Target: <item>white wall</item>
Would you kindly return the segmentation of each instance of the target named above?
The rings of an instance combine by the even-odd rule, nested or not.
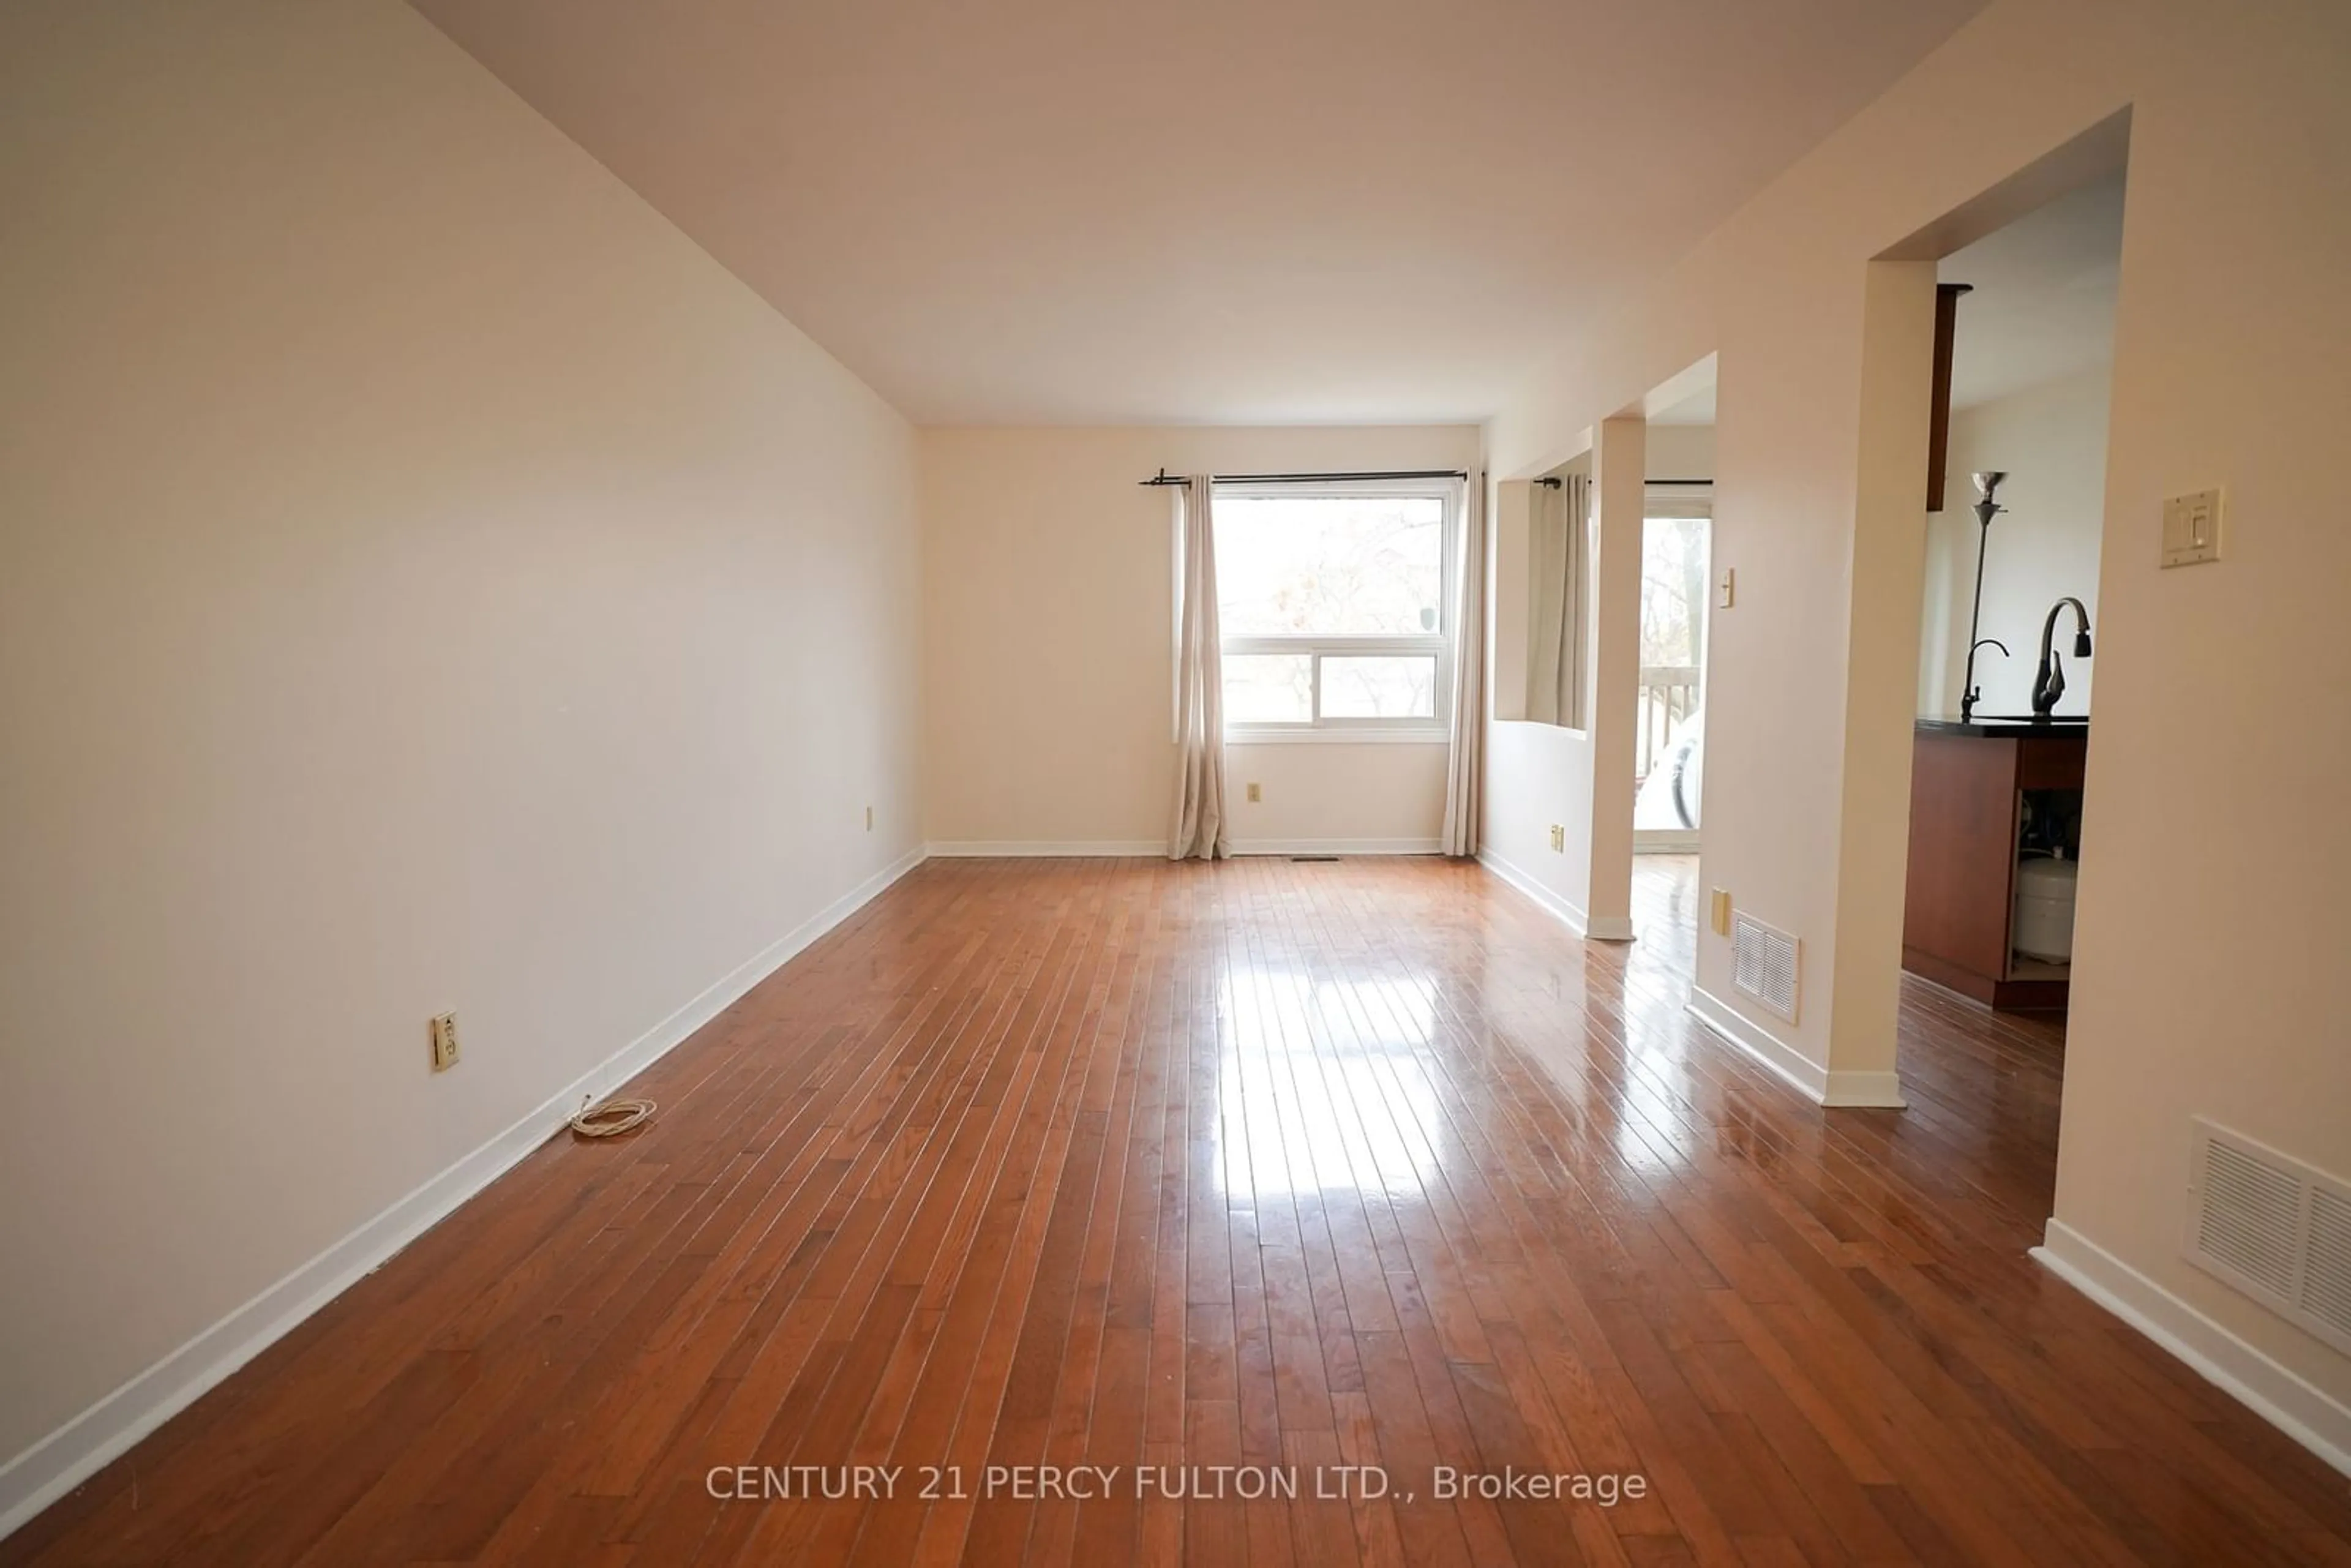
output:
[[[1173,574],[1169,492],[1138,484],[1156,471],[1227,473],[1476,468],[1479,433],[1474,428],[930,429],[922,433],[927,661],[927,837],[958,849],[1071,845],[1164,852],[1174,775],[1171,723]],[[1434,848],[1442,830],[1447,747],[1441,743],[1332,744],[1315,742],[1228,747],[1232,835],[1238,849],[1308,843],[1359,849]],[[1246,801],[1249,780],[1263,785],[1261,804]]]
[[[2083,601],[2096,619],[2098,563],[2104,515],[2105,466],[2112,365],[2100,367],[1954,413],[1951,425],[1947,510],[1928,516],[1926,615],[1922,630],[1919,713],[1929,716],[1957,715],[1962,691],[1979,530],[1971,507],[1977,497],[1967,475],[1994,467],[2009,473],[1998,497],[2008,509],[1992,523],[1986,559],[1980,635],[2001,639],[2011,656],[1986,648],[1976,668],[1983,714],[2029,714],[2041,627],[2052,605],[2067,594]],[[2061,618],[2054,645],[2064,659],[2066,691],[2056,710],[2060,715],[2087,715],[2098,661],[2072,658],[2072,612]]]
[[[388,0],[344,4],[9,7],[0,40],[0,1053],[13,1113],[0,1165],[0,1458],[16,1454],[502,1131],[918,845],[919,572],[913,432],[883,402],[409,10]],[[448,1074],[427,1073],[427,1016],[457,1011],[465,1058]]]
[[[1646,431],[1645,468],[1650,479],[1710,479],[1714,475],[1715,431],[1711,424],[1673,424],[1651,423]]]
[[[2241,829],[2296,803],[2351,797],[2351,731],[2309,693],[2351,687],[2351,653],[2333,602],[2351,569],[2335,475],[2313,462],[2351,421],[2351,311],[2338,273],[2351,245],[2351,207],[2339,199],[2351,129],[2340,64],[2351,52],[2351,9],[2311,1],[2249,8],[2207,0],[1999,0],[1653,286],[1562,350],[1489,426],[1489,461],[1498,479],[1528,476],[1573,454],[1594,423],[1710,351],[1719,352],[1715,564],[1737,570],[1739,605],[1712,616],[1704,880],[1804,940],[1804,1009],[1794,1026],[1731,1002],[1744,1028],[1825,1071],[1839,1032],[1883,1051],[1893,1031],[1895,955],[1880,942],[1866,974],[1843,974],[1841,928],[1899,932],[1901,854],[1882,855],[1866,880],[1840,876],[1848,842],[1897,845],[1907,823],[1907,766],[1874,779],[1847,768],[1847,677],[1863,622],[1855,600],[1857,527],[1917,528],[1924,499],[1906,516],[1862,508],[1865,291],[1881,254],[1937,255],[1907,240],[2064,144],[2128,110],[2129,166],[2100,570],[2097,670],[2056,1214],[2071,1258],[2134,1291],[2176,1327],[2271,1367],[2350,1433],[2351,1360],[2200,1274],[2179,1258],[2190,1114],[2200,1112],[2338,1172],[2351,1171],[2351,1052],[2345,1052],[2336,956],[2351,946],[2351,823],[2300,811],[2292,854],[2262,853]],[[1568,739],[1499,725],[1491,752],[1493,841],[1522,843]],[[2162,498],[2214,485],[2227,492],[2226,559],[2181,571],[2158,569]],[[1872,647],[1900,676],[1893,705],[1867,710],[1870,747],[1907,728],[1915,705],[1915,619],[1901,648]],[[1698,983],[1729,999],[1729,945],[1700,932]],[[2017,214],[1982,207],[1949,249]],[[1888,573],[1909,613],[1921,585]]]

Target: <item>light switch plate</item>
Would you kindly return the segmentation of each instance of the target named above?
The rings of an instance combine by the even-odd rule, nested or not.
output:
[[[1718,576],[1716,604],[1719,608],[1733,608],[1735,592],[1735,570],[1726,566]]]
[[[2167,498],[2163,514],[2161,566],[2168,568],[2220,559],[2222,517],[2222,493],[2217,488]]]

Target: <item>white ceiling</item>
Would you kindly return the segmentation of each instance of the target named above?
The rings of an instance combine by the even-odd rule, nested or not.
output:
[[[1941,260],[1937,270],[1940,280],[1974,286],[1959,302],[1952,361],[1952,405],[1963,409],[2112,361],[2122,235],[2124,184],[2118,174],[2046,205]]]
[[[413,0],[416,7],[911,418],[928,424],[1454,421],[1489,414],[1539,358],[1614,297],[1674,260],[1980,8],[1982,0],[1198,0],[1144,6],[1110,0]]]

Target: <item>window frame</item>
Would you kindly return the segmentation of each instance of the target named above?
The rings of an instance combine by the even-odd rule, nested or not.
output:
[[[1310,717],[1302,721],[1226,721],[1227,744],[1307,743],[1427,743],[1449,741],[1456,647],[1459,529],[1465,499],[1463,480],[1381,480],[1315,482],[1218,482],[1215,498],[1281,499],[1367,496],[1435,498],[1441,507],[1438,628],[1433,632],[1395,635],[1332,633],[1221,634],[1220,657],[1254,654],[1305,654],[1310,656]],[[1325,658],[1383,654],[1435,657],[1433,716],[1324,717],[1322,712],[1322,666]]]

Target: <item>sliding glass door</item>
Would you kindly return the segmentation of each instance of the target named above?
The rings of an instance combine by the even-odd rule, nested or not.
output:
[[[1709,573],[1710,502],[1705,495],[1660,486],[1651,489],[1643,537],[1641,656],[1635,735],[1635,848],[1654,852],[1696,849],[1698,841],[1703,753],[1703,699]]]

